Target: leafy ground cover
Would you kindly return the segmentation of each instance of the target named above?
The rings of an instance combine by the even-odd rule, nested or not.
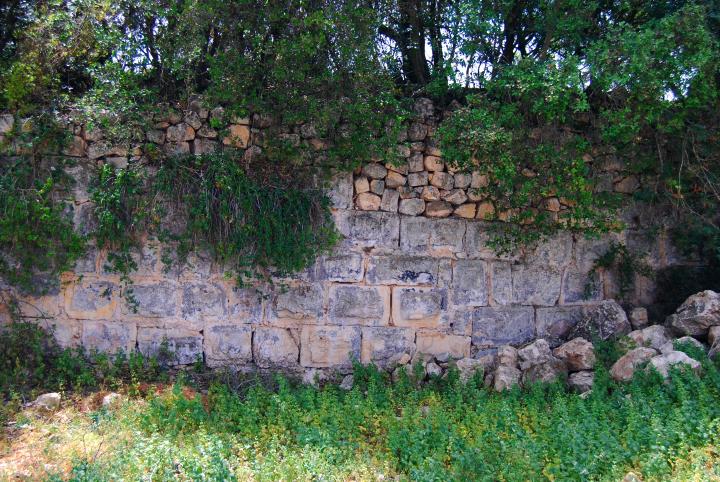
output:
[[[621,480],[630,471],[645,480],[718,480],[720,476],[720,370],[704,357],[702,376],[676,371],[666,384],[656,373],[640,373],[631,383],[619,385],[610,380],[606,367],[617,355],[616,346],[604,346],[593,392],[586,399],[568,391],[559,383],[497,393],[485,388],[479,375],[465,384],[453,372],[445,379],[418,384],[407,378],[394,384],[372,367],[356,367],[354,387],[347,392],[331,384],[321,388],[301,385],[280,377],[269,380],[212,375],[196,370],[169,378],[167,371],[155,377],[156,382],[139,381],[137,373],[129,378],[103,379],[98,384],[66,389],[60,410],[50,413],[21,405],[19,392],[6,391],[6,408],[16,402],[17,409],[6,415],[0,449],[0,479],[99,481],[112,480]],[[101,400],[110,387],[123,393],[122,401],[116,406],[104,407]]]

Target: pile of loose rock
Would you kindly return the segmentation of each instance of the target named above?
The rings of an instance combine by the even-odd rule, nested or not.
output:
[[[468,381],[478,372],[483,373],[485,385],[499,391],[507,390],[514,386],[565,379],[570,387],[582,395],[592,390],[596,360],[594,346],[588,339],[598,338],[605,340],[627,337],[628,350],[611,368],[610,374],[617,381],[630,381],[638,369],[655,370],[666,379],[672,367],[687,368],[699,373],[702,364],[676,348],[683,344],[691,344],[706,352],[713,360],[720,352],[720,294],[710,291],[705,291],[689,297],[663,325],[647,325],[647,312],[643,309],[633,309],[629,318],[621,307],[613,301],[605,301],[578,323],[570,333],[570,340],[553,348],[548,340],[540,339],[520,348],[507,345],[501,347],[495,352],[454,360],[448,354],[430,355],[402,353],[390,360],[386,366],[395,381],[399,380],[404,372],[410,378],[419,381],[446,376],[451,367],[457,367],[461,380]],[[352,388],[352,375],[347,375],[340,387],[347,389]]]

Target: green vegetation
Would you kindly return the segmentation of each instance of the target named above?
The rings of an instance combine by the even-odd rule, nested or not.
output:
[[[87,362],[85,358],[62,354],[39,361],[45,349],[34,354],[9,352],[7,346],[40,347],[47,342],[41,330],[25,324],[4,335],[0,356],[4,374],[9,363],[17,374],[33,374],[2,380],[4,397],[26,392],[29,383],[65,390],[64,408],[54,417],[5,403],[5,415],[16,423],[7,427],[0,456],[4,469],[23,471],[35,479],[64,480],[136,480],[144,477],[154,480],[200,479],[207,480],[375,480],[380,477],[406,480],[618,480],[630,470],[648,480],[714,479],[720,475],[720,370],[690,346],[680,347],[703,361],[703,373],[675,372],[669,383],[663,383],[659,375],[640,372],[630,384],[615,384],[606,369],[619,355],[620,345],[601,345],[598,354],[601,361],[592,394],[585,398],[569,392],[559,383],[497,393],[483,387],[480,373],[464,385],[455,372],[422,385],[406,377],[394,384],[376,368],[356,366],[353,390],[346,392],[331,384],[319,389],[278,378],[271,380],[219,373],[205,376],[200,368],[179,375],[173,385],[141,383],[163,376],[156,365],[135,357]],[[101,407],[100,400],[107,389],[123,391],[125,400],[117,407]],[[20,461],[15,455],[31,450],[32,460]],[[72,387],[100,392],[72,392]]]
[[[171,202],[170,209],[177,211],[187,211],[185,229],[176,235],[166,234],[170,238],[179,241],[181,259],[195,243],[210,251],[236,273],[240,284],[243,277],[265,274],[283,275],[298,271],[312,264],[318,254],[326,251],[336,243],[337,235],[329,210],[329,201],[321,188],[298,187],[311,184],[308,175],[298,184],[298,178],[303,178],[301,171],[293,180],[278,178],[270,185],[263,185],[248,175],[235,157],[228,155],[207,155],[169,159],[161,165],[155,181],[155,190]]]

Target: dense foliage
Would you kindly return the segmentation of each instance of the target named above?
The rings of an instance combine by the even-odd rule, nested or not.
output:
[[[231,118],[260,113],[273,119],[253,169],[253,182],[264,186],[311,163],[328,172],[380,157],[393,161],[392,146],[408,113],[404,98],[429,95],[449,114],[438,130],[445,158],[456,169],[482,171],[489,180],[480,191],[497,205],[500,234],[496,243],[501,250],[535,240],[563,229],[594,235],[622,227],[615,216],[621,196],[613,194],[615,179],[599,176],[600,167],[611,165],[628,178],[635,199],[672,206],[680,220],[655,220],[656,224],[680,224],[675,240],[685,253],[696,255],[715,270],[719,263],[718,178],[718,103],[720,19],[716,1],[598,2],[518,0],[496,3],[483,0],[324,1],[286,0],[278,2],[168,2],[34,1],[11,2],[0,11],[7,20],[0,32],[0,108],[32,117],[69,109],[132,143],[161,101],[182,106],[197,93],[211,106],[222,104]],[[287,128],[301,121],[328,144],[323,155],[289,141]],[[304,253],[292,265],[299,266]]]
[[[319,389],[278,378],[274,382],[219,376],[209,383],[197,371],[179,376],[174,386],[137,384],[153,374],[133,360],[116,362],[120,368],[112,377],[104,368],[93,371],[106,377],[95,381],[101,389],[129,389],[119,407],[100,407],[103,392],[74,404],[71,391],[59,416],[51,417],[29,411],[8,414],[19,422],[9,446],[17,450],[30,443],[37,455],[26,469],[37,479],[52,474],[52,480],[133,480],[145,477],[155,480],[197,479],[210,480],[373,480],[391,478],[422,480],[620,480],[629,470],[646,480],[706,480],[719,476],[720,370],[693,346],[679,347],[703,362],[703,376],[673,370],[671,381],[663,383],[659,375],[639,370],[631,384],[613,383],[606,369],[620,355],[619,345],[606,344],[600,347],[594,390],[585,398],[569,392],[559,383],[498,393],[483,387],[481,374],[463,384],[455,373],[419,386],[411,377],[390,384],[387,374],[372,367],[356,367],[354,388],[347,392],[332,384]],[[72,375],[67,358],[59,357],[46,370],[46,383]],[[15,346],[34,346],[43,336],[28,325],[14,333],[25,340]],[[17,362],[19,367],[34,365],[37,355]],[[0,363],[16,355],[0,351]],[[74,370],[80,375],[87,365],[79,364]],[[21,377],[13,383],[26,384]]]

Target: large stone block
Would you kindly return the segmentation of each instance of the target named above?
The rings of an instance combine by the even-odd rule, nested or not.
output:
[[[566,339],[568,335],[579,321],[583,319],[585,312],[585,307],[578,305],[573,306],[562,306],[537,308],[536,313],[536,323],[537,337],[546,339],[552,347],[559,345],[562,340]]]
[[[373,363],[380,367],[385,368],[390,360],[397,355],[405,354],[412,356],[415,351],[415,331],[407,328],[391,327],[370,327],[362,329],[361,361],[366,364]]]
[[[489,246],[490,236],[490,228],[488,223],[477,221],[475,222],[467,222],[467,224],[464,242],[465,251],[469,257],[489,258],[500,258],[496,250]]]
[[[375,284],[422,285],[427,284],[434,284],[438,281],[439,265],[439,261],[435,258],[402,255],[396,256],[390,255],[388,256],[375,256],[370,258],[370,262],[366,278],[368,282]]]
[[[227,295],[221,286],[217,284],[207,283],[195,283],[183,285],[183,297],[181,309],[181,314],[183,318],[187,320],[210,319],[217,319],[226,315]]]
[[[323,316],[323,287],[319,284],[302,284],[298,285],[278,288],[279,292],[275,294],[272,304],[271,318],[278,322],[288,324],[317,323]]]
[[[318,368],[349,368],[353,359],[359,360],[361,345],[361,332],[359,327],[341,326],[303,326],[301,333],[301,365],[305,367]]]
[[[182,329],[146,328],[138,328],[138,349],[143,355],[162,358],[167,355],[169,359],[167,362],[174,365],[185,365],[194,363],[199,360],[202,360],[203,350],[203,337],[199,332]]]
[[[299,334],[288,329],[283,328],[265,327],[258,327],[255,331],[253,339],[253,353],[255,362],[259,368],[293,368],[298,366],[299,360]]]
[[[417,328],[435,328],[447,321],[447,290],[439,288],[401,287],[394,287],[393,292],[393,325]]]
[[[146,276],[151,276],[155,274],[157,270],[161,247],[157,242],[150,241],[145,243],[140,247],[132,249],[130,253],[133,260],[137,265],[137,269],[133,271],[133,275]],[[112,273],[111,267],[105,259],[104,266],[104,273]]]
[[[512,269],[513,289],[512,299],[514,303],[529,305],[548,306],[555,305],[559,299],[561,286],[562,273],[558,270],[549,266],[541,265],[513,265]]]
[[[603,297],[603,277],[598,274],[591,279],[589,273],[579,271],[571,267],[566,270],[563,280],[562,293],[562,303],[581,303],[593,301],[600,301]]]
[[[466,226],[465,221],[460,219],[438,219],[423,217],[403,217],[400,226],[400,247],[404,252],[411,251],[415,252],[437,250],[453,253],[462,252]]]
[[[123,312],[127,314],[131,313],[140,317],[170,317],[175,315],[180,304],[180,292],[174,284],[163,282],[150,284],[136,284],[132,285],[132,294],[137,303],[137,312],[135,312],[125,303],[123,303]]]
[[[569,233],[561,233],[539,243],[528,255],[528,259],[544,266],[551,266],[556,268],[563,267],[569,264],[573,257],[573,236]]]
[[[346,242],[355,245],[365,247],[397,247],[398,245],[400,223],[398,214],[387,212],[344,210],[338,210],[336,214],[336,225],[340,233],[346,238]]]
[[[206,326],[204,330],[204,348],[206,363],[210,366],[234,366],[245,364],[251,362],[253,357],[252,342],[252,328],[248,325],[242,325],[234,324],[232,325],[216,325]]]
[[[137,333],[137,329],[135,323],[130,323],[103,321],[84,321],[82,324],[82,345],[88,350],[96,350],[100,352],[112,354],[122,351],[126,353],[131,351],[135,348]]]
[[[484,306],[488,304],[488,290],[486,265],[484,261],[469,259],[456,260],[453,270],[452,289],[453,295],[452,300],[455,305],[466,306]]]
[[[234,323],[258,323],[262,320],[263,312],[263,302],[261,293],[252,288],[240,288],[232,281],[232,286],[226,285],[225,289],[228,294],[228,319]]]
[[[448,354],[452,357],[458,359],[470,356],[471,338],[467,336],[462,336],[439,333],[418,333],[416,338],[417,352],[423,354],[437,356],[437,355]]]
[[[366,325],[370,326],[387,325],[390,315],[390,287],[347,285],[332,285],[329,290],[328,302],[329,306],[329,321],[334,324],[351,325]]]
[[[512,267],[510,263],[504,262],[493,262],[491,275],[492,297],[495,303],[502,305],[510,304],[512,300]]]
[[[327,193],[333,207],[339,209],[349,209],[352,207],[353,189],[353,178],[351,172],[342,172],[336,174],[331,178],[330,187]]]
[[[530,307],[483,307],[475,310],[473,316],[473,330],[472,338],[473,344],[482,347],[489,347],[505,345],[519,345],[530,341],[535,338],[534,308]]]
[[[341,282],[357,282],[362,280],[364,273],[363,258],[361,254],[349,252],[345,253],[325,256],[320,259],[318,265],[318,279],[323,280]]]
[[[115,296],[118,286],[108,281],[82,280],[70,286],[65,301],[65,306],[67,314],[72,318],[85,319],[112,319],[117,304]]]

